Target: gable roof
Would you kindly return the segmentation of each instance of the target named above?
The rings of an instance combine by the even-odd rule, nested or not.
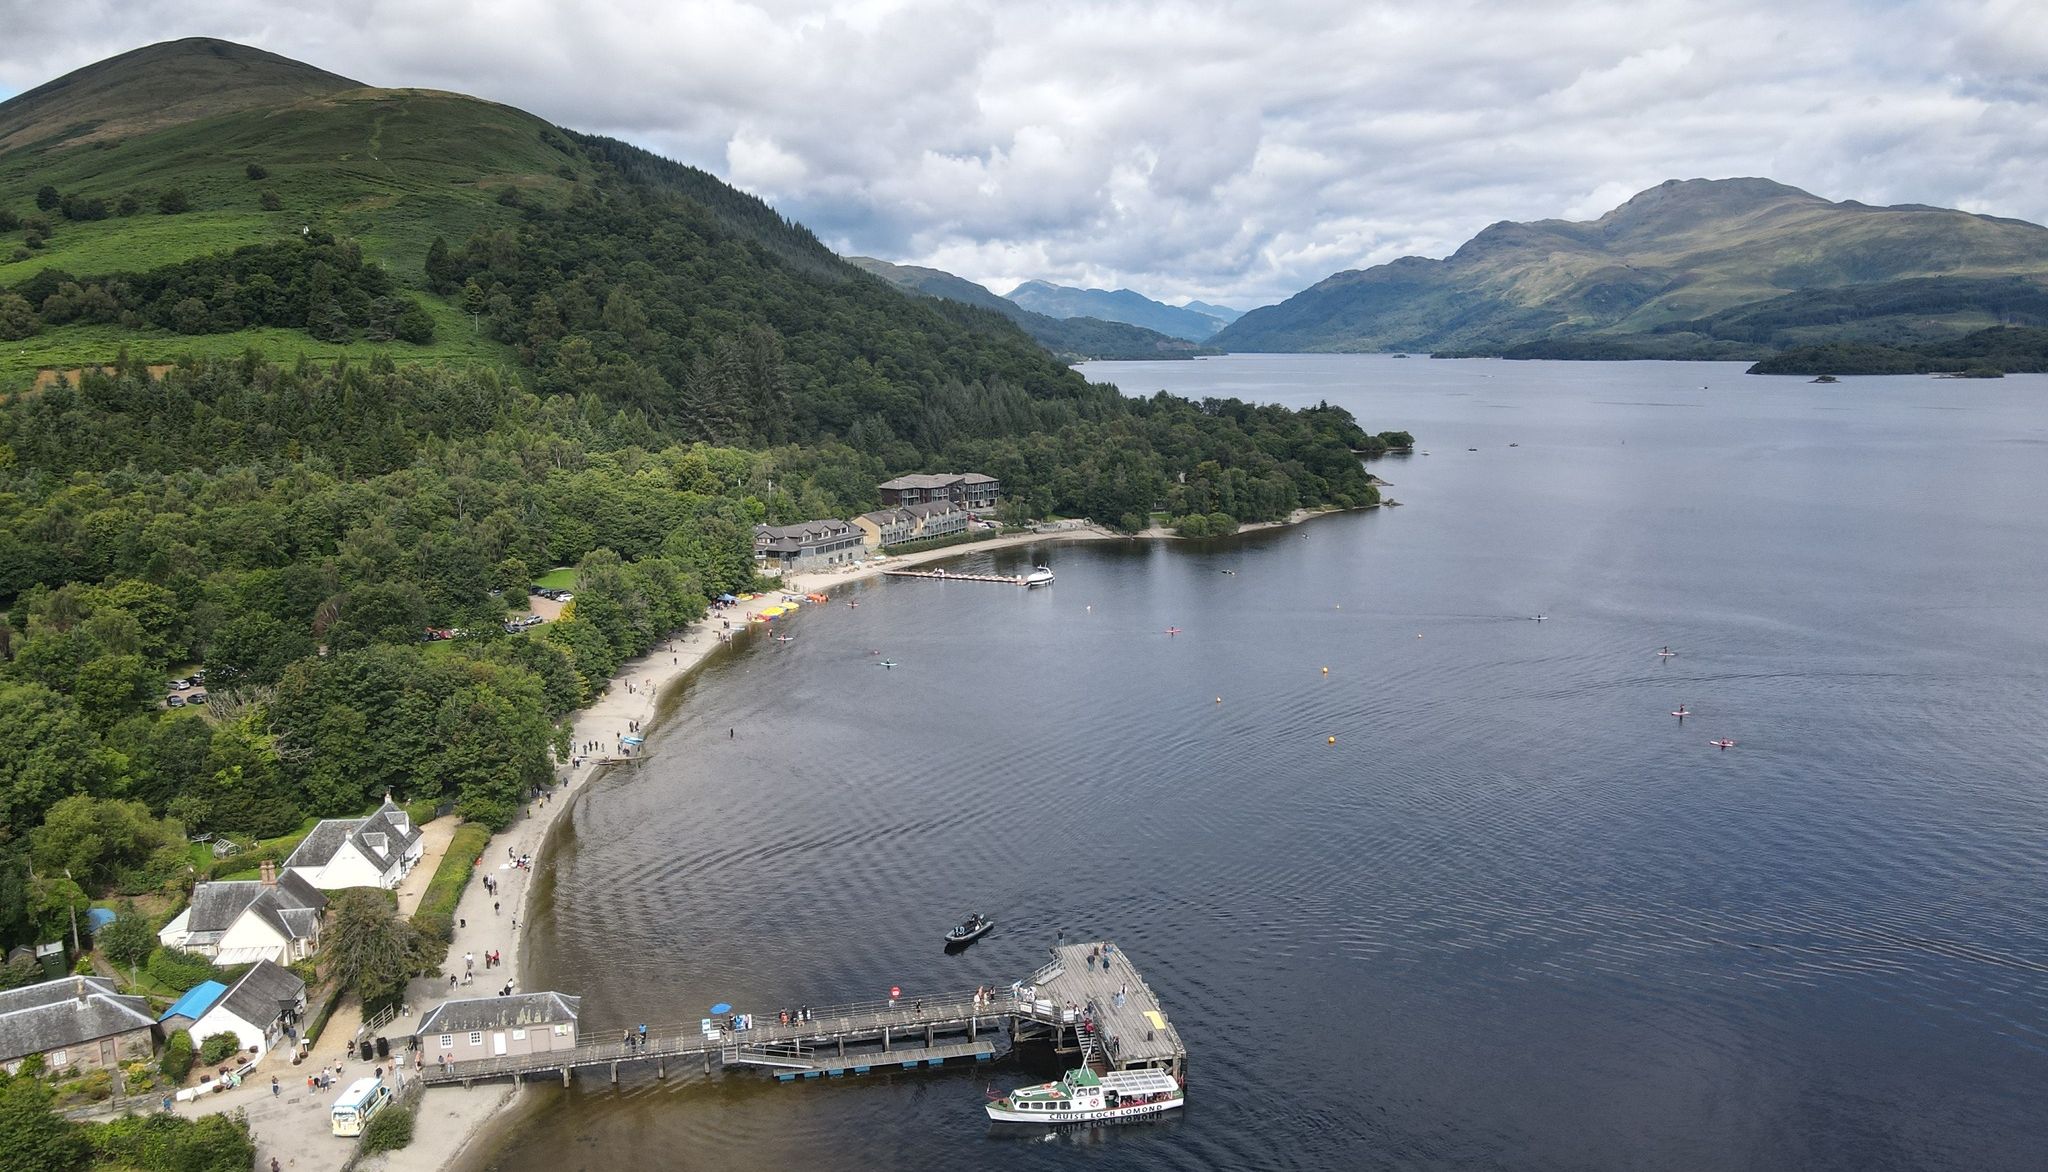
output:
[[[219,1006],[250,1024],[266,1029],[285,1012],[295,1007],[306,991],[304,982],[289,970],[268,960],[257,962],[220,1001]]]
[[[0,993],[0,1061],[7,1061],[155,1025],[156,1020],[144,998],[119,995],[111,984],[99,977],[64,977]]]
[[[195,1021],[206,1013],[228,991],[226,986],[216,980],[206,980],[188,990],[175,1001],[157,1020],[162,1022],[174,1017],[181,1017]]]
[[[445,1002],[425,1015],[416,1030],[417,1035],[464,1032],[517,1026],[550,1025],[577,1021],[581,998],[547,991],[503,997],[460,999]]]
[[[284,869],[325,867],[345,845],[351,844],[380,872],[389,871],[422,833],[388,795],[379,809],[365,819],[327,819],[320,821],[284,862]]]
[[[253,912],[287,939],[310,938],[328,898],[299,874],[286,871],[273,886],[257,880],[220,881],[196,884],[188,912],[187,931],[196,936],[219,936],[246,912]]]

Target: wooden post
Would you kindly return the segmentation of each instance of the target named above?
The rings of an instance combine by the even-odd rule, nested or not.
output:
[[[885,1025],[882,1031],[882,1046],[884,1053],[890,1049],[890,1029]]]
[[[562,1084],[565,1088],[569,1086],[571,1081],[571,1068],[565,1064],[561,1071]]]
[[[932,1047],[934,1043],[934,1027],[928,1024],[926,1031],[926,1048],[928,1049]]]
[[[615,1086],[618,1082],[618,1069],[619,1063],[614,1060],[610,1065],[610,1080]]]

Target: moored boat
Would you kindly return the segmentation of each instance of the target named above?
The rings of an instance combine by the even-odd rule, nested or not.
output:
[[[1043,565],[1035,566],[1030,574],[1025,577],[1024,584],[1028,587],[1033,588],[1052,585],[1054,581],[1054,572],[1048,567]]]
[[[1183,1106],[1185,1092],[1176,1077],[1155,1069],[1114,1071],[1099,1075],[1088,1069],[1074,1070],[1058,1081],[1019,1088],[985,1106],[990,1119],[1001,1122],[1051,1124],[1118,1120],[1156,1114]]]
[[[944,934],[947,945],[963,945],[978,939],[996,926],[994,921],[977,912],[972,914],[958,926]]]

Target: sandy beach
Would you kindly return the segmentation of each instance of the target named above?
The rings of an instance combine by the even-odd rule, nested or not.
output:
[[[618,757],[621,737],[650,732],[662,694],[700,665],[721,643],[727,621],[738,632],[760,611],[781,601],[774,595],[764,595],[714,613],[649,654],[624,665],[599,698],[574,716],[570,740],[580,764],[557,768],[558,787],[533,803],[484,849],[478,873],[491,875],[500,885],[494,896],[473,880],[457,908],[458,925],[442,974],[414,980],[409,996],[412,1020],[448,998],[494,996],[511,980],[516,991],[529,991],[522,947],[534,872],[514,862],[528,856],[536,869],[546,866],[548,837],[595,777]],[[470,1089],[439,1087],[427,1090],[420,1106],[413,1143],[404,1149],[367,1158],[357,1165],[366,1172],[430,1172],[451,1166],[483,1135],[486,1122],[514,1101],[516,1089],[507,1083],[482,1083]],[[788,575],[781,589],[793,594],[823,593],[897,569],[974,553],[1041,543],[1130,539],[1089,525],[1054,532],[1018,534],[856,564],[837,571]],[[290,1166],[296,1172],[337,1169],[353,1148],[339,1140],[324,1140],[310,1153],[302,1143]],[[472,984],[460,984],[467,955],[476,958]],[[502,966],[484,968],[486,952],[502,954]],[[410,1028],[406,1018],[392,1026],[394,1031]],[[331,1146],[332,1161],[318,1158]]]

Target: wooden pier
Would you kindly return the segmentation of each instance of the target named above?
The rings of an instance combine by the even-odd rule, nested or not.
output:
[[[1059,1053],[1080,1055],[1081,1063],[1101,1069],[1159,1068],[1180,1075],[1187,1056],[1178,1034],[1131,961],[1114,945],[1099,943],[1056,946],[1052,960],[1026,980],[1002,987],[813,1009],[803,1022],[759,1021],[746,1030],[729,1029],[729,1019],[648,1028],[644,1044],[636,1032],[610,1040],[586,1040],[570,1049],[426,1065],[420,1076],[427,1085],[469,1084],[480,1079],[558,1076],[565,1086],[576,1072],[599,1071],[617,1083],[622,1067],[666,1077],[670,1069],[697,1066],[709,1074],[714,1057],[721,1068],[764,1068],[782,1081],[986,1062],[1000,1055],[1005,1028],[1012,1043],[1048,1042]]]
[[[983,582],[1013,585],[1026,585],[1027,579],[1023,576],[950,572],[942,570],[928,570],[895,569],[881,571],[886,576],[916,578],[943,581],[960,581]]]

